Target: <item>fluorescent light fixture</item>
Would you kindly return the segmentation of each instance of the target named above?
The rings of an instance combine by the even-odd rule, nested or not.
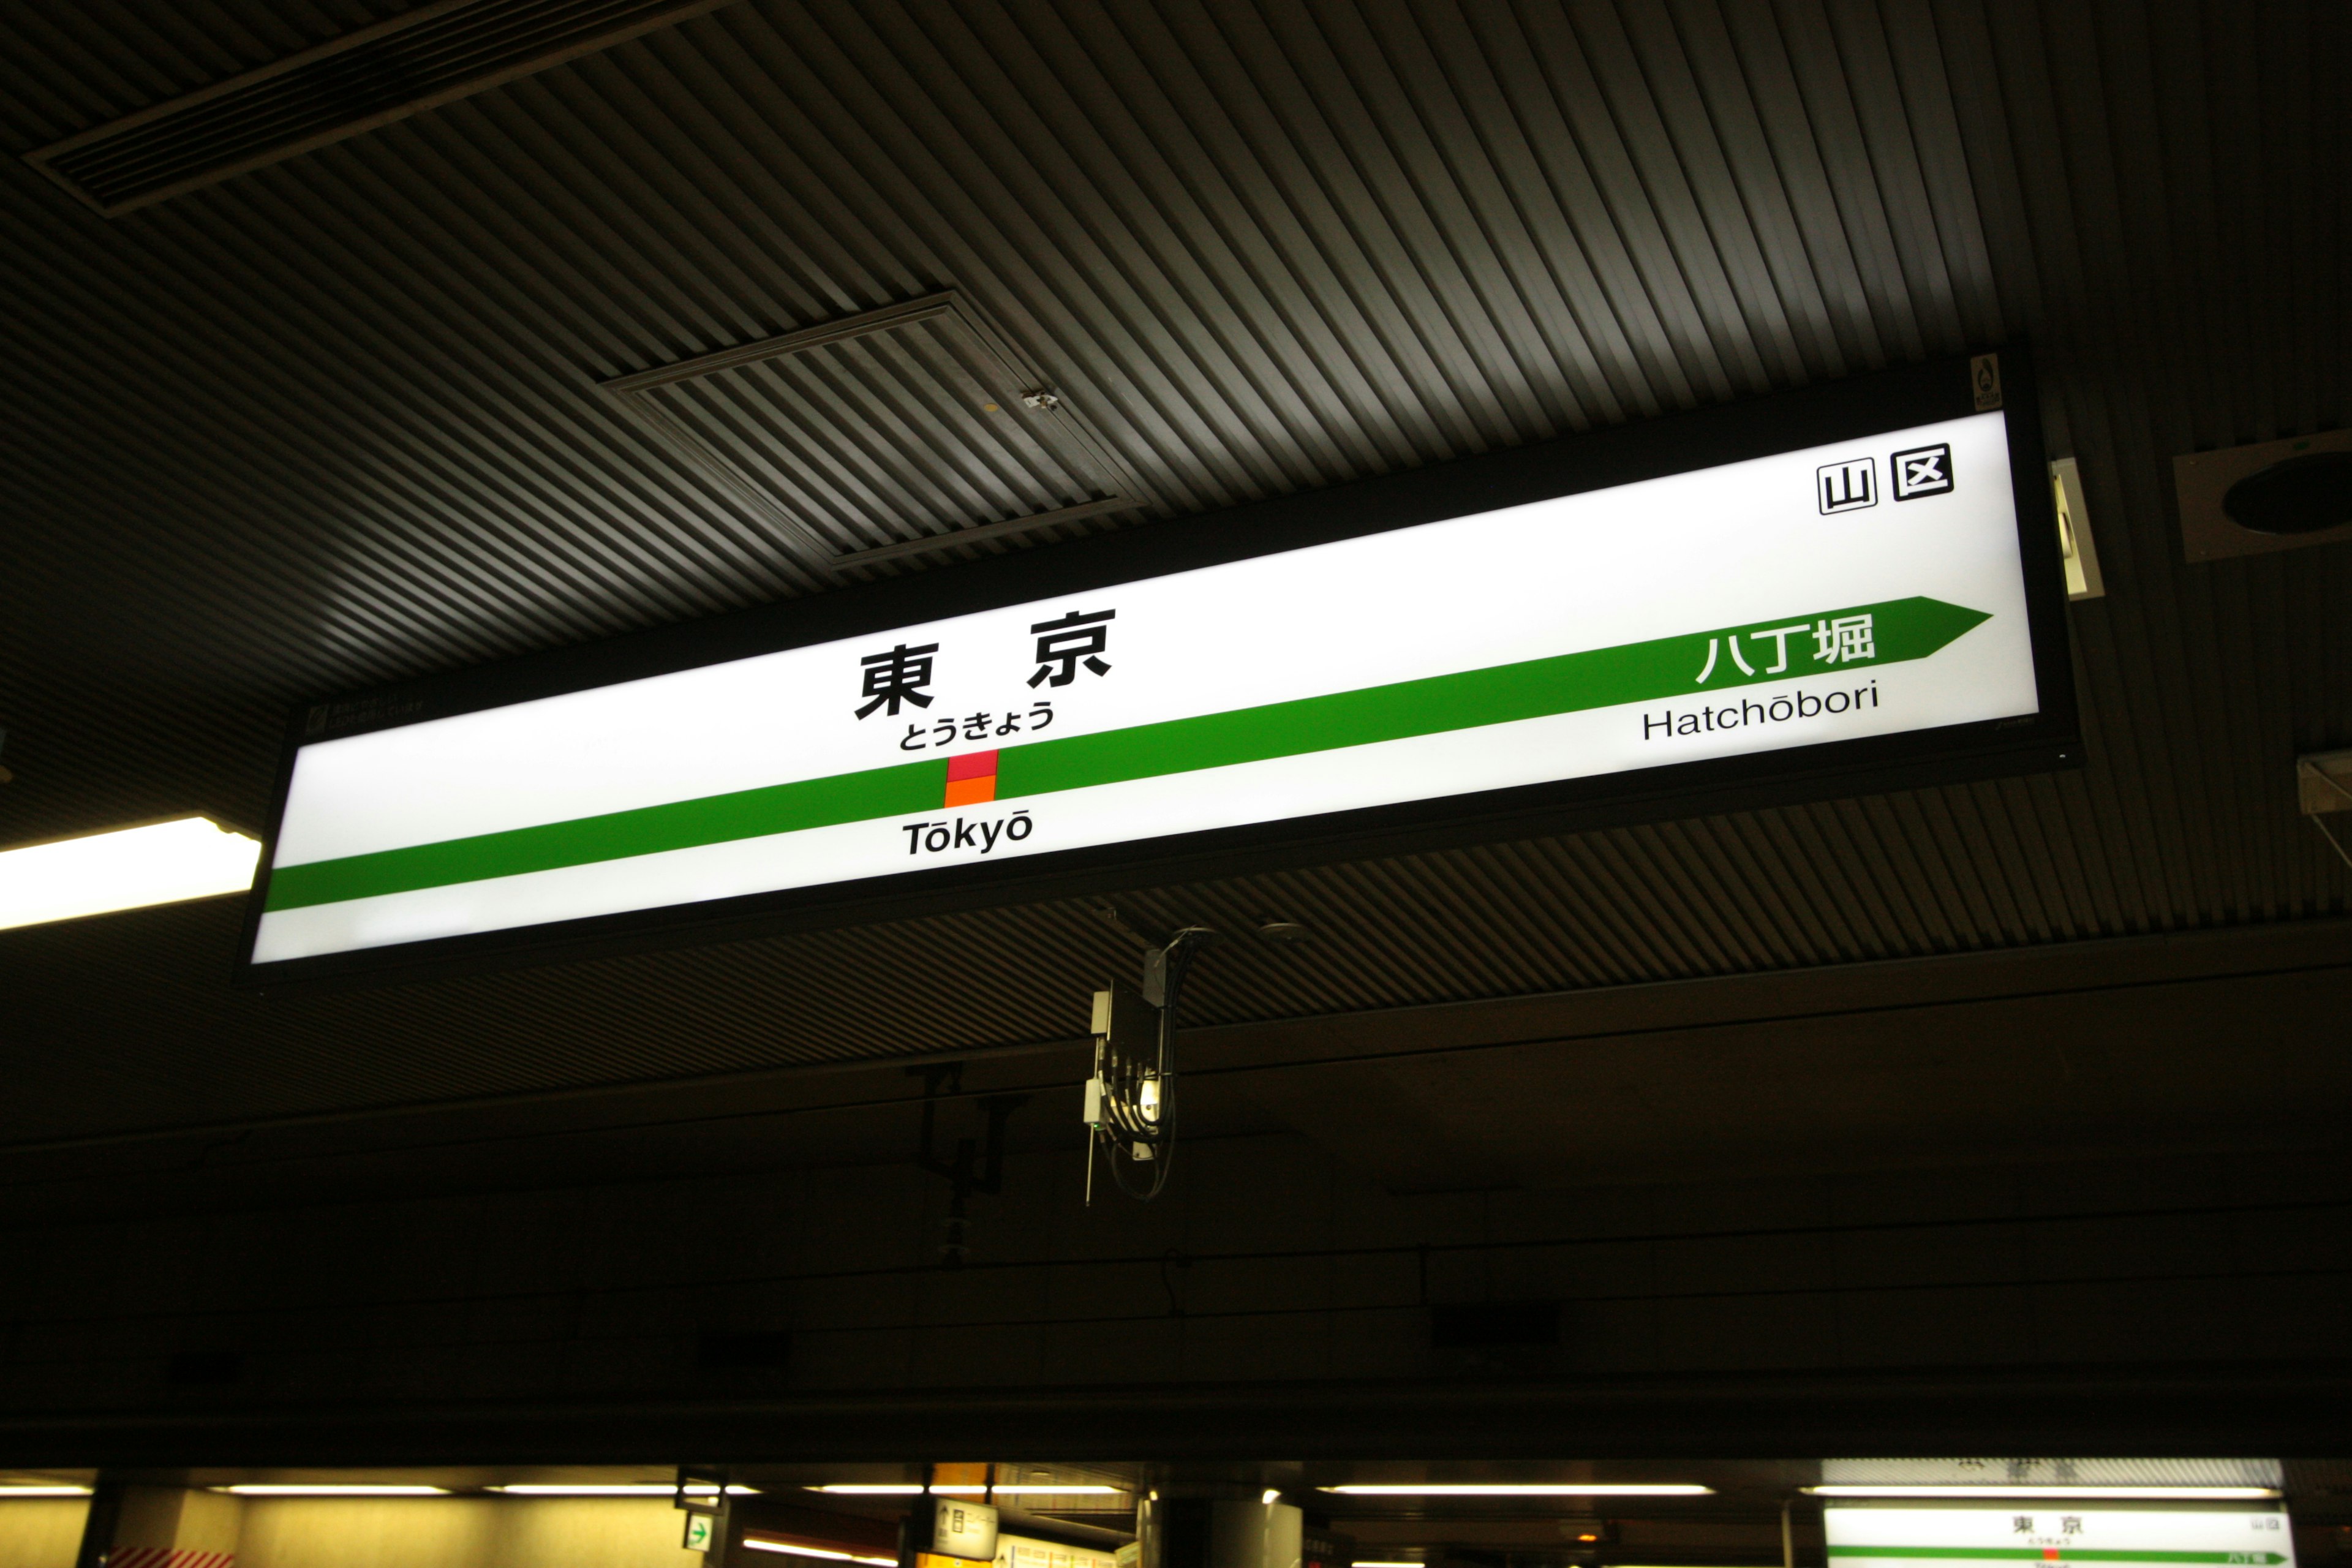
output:
[[[677,1490],[668,1483],[517,1483],[488,1487],[487,1490],[518,1496],[614,1497],[670,1497]],[[687,1496],[715,1496],[719,1489],[707,1483],[685,1487]],[[725,1489],[729,1496],[756,1495],[756,1489],[733,1484]]]
[[[70,1485],[24,1485],[0,1484],[0,1498],[51,1498],[87,1497],[92,1495],[92,1489],[87,1486]]]
[[[1956,1499],[2081,1500],[2273,1500],[2284,1495],[2278,1488],[2253,1486],[1958,1485],[1822,1485],[1801,1489],[1818,1497],[1906,1500]]]
[[[451,1495],[451,1489],[418,1484],[331,1483],[242,1483],[208,1488],[214,1491],[250,1497],[400,1497]]]
[[[251,887],[260,846],[257,840],[229,830],[199,815],[0,850],[0,930],[153,905],[244,891]]]
[[[1417,1483],[1410,1484],[1359,1484],[1322,1487],[1318,1490],[1353,1496],[1529,1498],[1612,1496],[1650,1497],[1713,1495],[1713,1488],[1693,1484],[1607,1483],[1452,1484],[1446,1483]]]
[[[1268,1488],[1263,1490],[1261,1499],[1262,1504],[1270,1506],[1279,1501],[1282,1494],[1279,1489]]]
[[[992,1492],[996,1495],[1114,1496],[1124,1495],[1124,1489],[1108,1485],[1066,1483],[1032,1483],[996,1485],[992,1488],[977,1484],[941,1484],[927,1487],[918,1483],[835,1483],[814,1486],[808,1489],[828,1494],[877,1496],[951,1495],[979,1495]]]
[[[801,1545],[746,1537],[741,1542],[747,1549],[830,1561],[873,1565],[877,1568],[897,1568],[898,1558],[893,1557],[869,1556]]]
[[[1351,1568],[1431,1568],[1427,1563],[1418,1560],[1380,1561],[1355,1559]]]

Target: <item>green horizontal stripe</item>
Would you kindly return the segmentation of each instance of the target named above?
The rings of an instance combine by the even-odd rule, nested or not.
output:
[[[1709,697],[1740,687],[1925,658],[1990,616],[1927,597],[1914,597],[1107,731],[1000,747],[997,799],[1005,800],[1641,701]],[[947,757],[273,869],[266,906],[273,911],[674,850],[835,825],[944,810]],[[1768,674],[1775,644],[1754,635],[1781,626],[1866,614],[1874,618],[1874,657],[1861,666],[1820,663],[1809,630],[1789,636],[1787,669]],[[1711,641],[1739,637],[1750,672],[1719,651],[1709,665]]]
[[[2059,1548],[2053,1558],[2050,1549],[2028,1547],[1898,1547],[1830,1545],[1826,1551],[1831,1557],[1927,1559],[1991,1561],[2054,1561],[2062,1563],[2130,1563],[2274,1565],[2289,1561],[2281,1553],[2260,1552],[2088,1549]]]
[[[698,847],[802,829],[940,809],[945,787],[947,759],[942,757],[898,766],[774,785],[524,828],[282,868],[272,871],[267,909],[289,909]]]

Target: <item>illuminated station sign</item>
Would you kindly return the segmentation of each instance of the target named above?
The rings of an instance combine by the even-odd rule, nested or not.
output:
[[[323,705],[298,716],[250,929],[247,973],[257,978],[679,928],[700,919],[831,921],[1125,882],[1169,867],[1240,868],[1573,825],[1738,796],[1780,798],[2058,765],[2074,741],[2049,499],[2021,363],[1984,395],[1984,365],[1940,364],[856,588],[595,649]]]
[[[1828,1505],[1822,1510],[1830,1568],[1993,1568],[2001,1563],[2034,1563],[2102,1568],[2294,1568],[2293,1533],[2283,1506],[2143,1505],[2021,1499],[1958,1507]]]

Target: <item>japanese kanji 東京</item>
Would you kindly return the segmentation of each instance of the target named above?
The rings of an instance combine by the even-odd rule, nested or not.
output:
[[[1108,673],[1112,666],[1101,657],[1107,647],[1108,622],[1115,617],[1116,610],[1084,615],[1074,610],[1060,619],[1032,625],[1030,630],[1038,636],[1035,650],[1036,670],[1026,682],[1032,689],[1047,682],[1057,688],[1071,685],[1080,664],[1098,677]]]
[[[869,656],[859,660],[864,670],[862,695],[871,700],[856,711],[861,721],[884,707],[895,718],[905,702],[911,702],[919,708],[929,708],[934,698],[919,689],[932,683],[936,643],[911,647],[901,643],[887,652]]]
[[[1818,621],[1811,629],[1817,643],[1816,658],[1822,663],[1852,662],[1875,658],[1873,617],[1869,613]]]

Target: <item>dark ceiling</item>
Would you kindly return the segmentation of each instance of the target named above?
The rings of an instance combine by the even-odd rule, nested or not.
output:
[[[1639,3],[1244,0],[739,0],[628,42],[120,217],[100,217],[15,156],[0,162],[5,572],[0,574],[0,721],[8,729],[0,843],[194,808],[258,823],[288,706],[343,689],[821,590],[806,539],[663,445],[597,382],[950,289],[1052,390],[1162,518],[2029,336],[2042,362],[2052,450],[2079,456],[2109,593],[2072,609],[2090,764],[2081,772],[1705,818],[1133,895],[1139,920],[1306,921],[1311,946],[1234,946],[1188,994],[1218,1023],[2342,915],[2352,879],[2294,812],[2294,755],[2352,743],[2346,546],[2185,566],[2170,505],[2170,456],[2341,426],[2347,411],[2345,236],[2352,13],[2340,6],[1932,0]],[[1056,903],[341,994],[257,997],[226,985],[238,911],[222,900],[0,934],[8,999],[0,1137],[15,1141],[1063,1037],[1135,945],[1079,903]],[[14,0],[0,9],[0,137],[18,154],[390,16],[394,0]]]

